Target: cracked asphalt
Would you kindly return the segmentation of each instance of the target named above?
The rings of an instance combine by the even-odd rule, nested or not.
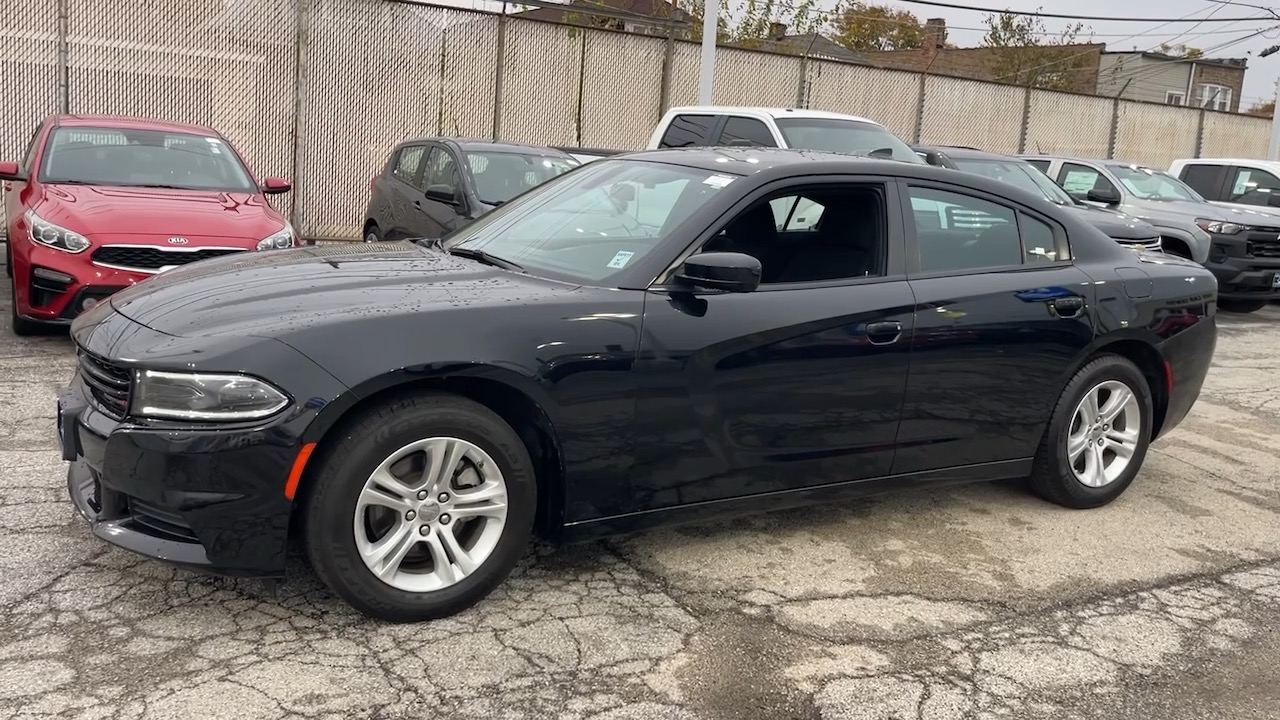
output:
[[[65,335],[19,340],[8,331],[8,285],[4,283],[0,363],[0,718],[448,718],[592,720],[867,720],[1280,718],[1280,356],[1280,305],[1249,316],[1222,316],[1216,363],[1191,418],[1155,446],[1137,483],[1115,504],[1095,511],[1069,511],[1039,501],[1011,482],[906,492],[858,502],[657,532],[570,548],[534,547],[511,579],[484,604],[456,618],[408,627],[366,621],[327,593],[299,559],[275,595],[260,583],[209,578],[169,568],[93,541],[65,498],[65,468],[54,448],[54,392],[73,371],[72,349]]]

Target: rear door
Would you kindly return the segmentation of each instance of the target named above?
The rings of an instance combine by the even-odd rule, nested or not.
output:
[[[979,191],[939,182],[903,181],[901,187],[908,245],[908,277],[915,301],[910,367],[893,473],[911,473],[1032,458],[1061,388],[1095,333],[1089,311],[1093,292],[1090,278],[1072,264],[1065,229],[1047,216]]]
[[[383,188],[390,211],[390,215],[384,228],[383,239],[388,240],[398,240],[412,236],[411,228],[415,225],[418,212],[415,204],[422,195],[420,184],[427,148],[424,144],[404,145],[398,152],[388,177],[384,176]]]

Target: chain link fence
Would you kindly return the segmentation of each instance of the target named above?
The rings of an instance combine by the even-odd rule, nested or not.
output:
[[[212,126],[231,139],[257,174],[291,177],[295,192],[272,199],[308,238],[355,238],[358,234],[372,177],[381,169],[393,144],[412,137],[447,135],[552,145],[634,149],[643,148],[665,108],[697,103],[700,46],[673,38],[531,19],[519,13],[495,14],[405,0],[23,0],[0,8],[0,159],[20,159],[38,122],[56,112],[138,115]],[[734,48],[718,50],[715,103],[815,108],[870,117],[911,142],[964,145],[1005,153],[1067,153],[1167,166],[1175,158],[1202,155],[1264,157],[1269,143],[1269,119],[1071,94]]]

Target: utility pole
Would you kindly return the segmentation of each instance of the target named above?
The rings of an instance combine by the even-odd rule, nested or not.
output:
[[[1277,112],[1277,106],[1280,106],[1280,78],[1278,78],[1273,99],[1277,102],[1273,103],[1273,113],[1271,133],[1267,157],[1270,160],[1280,160],[1280,112]],[[1259,58],[1266,57],[1280,51],[1280,45],[1276,45],[1259,52]]]
[[[720,0],[706,0],[704,7],[704,13],[701,48],[699,104],[704,105],[713,105],[713,98],[715,59]]]

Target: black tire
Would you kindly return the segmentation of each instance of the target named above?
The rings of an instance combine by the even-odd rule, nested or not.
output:
[[[317,455],[319,463],[304,501],[304,534],[308,557],[318,576],[330,590],[367,616],[393,622],[416,622],[450,616],[475,605],[506,579],[528,547],[535,519],[537,492],[534,468],[526,447],[516,432],[497,415],[478,403],[452,395],[426,393],[409,395],[364,413]],[[488,558],[468,576],[450,586],[428,592],[409,592],[385,583],[371,572],[360,557],[352,529],[357,500],[367,479],[377,467],[399,449],[419,440],[439,436],[463,439],[481,448],[496,462],[506,484],[507,514],[501,535]]]
[[[368,243],[380,242],[382,238],[380,230],[376,223],[371,223],[366,226],[364,233],[363,242]]]
[[[1048,501],[1074,509],[1085,509],[1103,506],[1117,499],[1133,481],[1143,465],[1150,441],[1152,427],[1153,405],[1150,388],[1145,377],[1131,361],[1115,354],[1102,354],[1087,362],[1067,384],[1054,410],[1034,460],[1030,484],[1037,494]],[[1136,447],[1127,467],[1114,481],[1100,487],[1089,487],[1076,478],[1067,455],[1067,441],[1078,406],[1087,393],[1106,381],[1119,381],[1128,387],[1138,401],[1140,426]]]
[[[1218,308],[1229,313],[1247,314],[1255,312],[1264,308],[1268,305],[1268,301],[1264,300],[1224,299],[1218,299]]]
[[[11,323],[14,334],[20,336],[29,336],[38,335],[46,330],[46,326],[41,323],[21,317],[18,312],[18,304],[16,294],[16,288],[11,281]]]

